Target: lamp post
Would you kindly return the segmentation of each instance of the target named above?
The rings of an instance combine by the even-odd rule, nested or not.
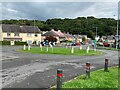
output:
[[[34,20],[34,47],[35,45],[35,18]]]
[[[118,3],[118,12],[117,23],[116,36],[116,50],[118,47],[118,37],[119,33],[118,35],[119,25],[119,15],[120,11],[119,13],[120,5],[120,0]]]

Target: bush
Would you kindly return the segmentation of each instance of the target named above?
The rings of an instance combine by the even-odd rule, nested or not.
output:
[[[27,42],[25,42],[15,41],[15,45],[27,45]],[[0,45],[10,45],[10,41],[0,41]]]
[[[86,38],[84,37],[82,37],[82,42],[86,41]]]
[[[10,45],[10,41],[0,41],[0,45]]]
[[[15,41],[15,45],[27,45],[27,42],[25,42]]]

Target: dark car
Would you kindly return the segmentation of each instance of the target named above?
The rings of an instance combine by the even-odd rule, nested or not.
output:
[[[76,46],[76,44],[74,43],[72,43],[71,46]]]

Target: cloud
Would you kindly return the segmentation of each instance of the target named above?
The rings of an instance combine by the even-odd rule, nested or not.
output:
[[[3,3],[2,4],[2,15],[3,19],[20,19],[24,18],[25,19],[35,19],[46,20],[50,18],[75,18],[79,16],[90,16],[92,15],[98,17],[112,17],[112,16],[117,14],[117,7],[116,3],[110,2],[101,2],[103,3],[99,2],[11,2],[7,3],[9,2],[5,2]]]
[[[100,0],[65,0],[67,1],[63,0],[3,0],[5,1],[1,0],[0,1],[3,2],[100,2],[102,1]],[[102,2],[118,2],[120,0],[103,0]]]
[[[85,10],[81,10],[83,11],[77,13],[77,14],[81,14],[82,16],[93,16],[103,18],[113,18],[113,15],[117,15],[117,6],[116,5],[118,4],[114,3],[108,2],[110,3],[106,2],[102,3],[104,2],[101,3],[96,3],[90,7]],[[81,13],[81,12],[82,12],[83,13]]]
[[[7,10],[11,12],[17,13],[18,11],[8,8]]]

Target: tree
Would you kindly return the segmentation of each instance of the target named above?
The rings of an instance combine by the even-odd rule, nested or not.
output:
[[[7,20],[2,20],[2,24],[12,24],[23,25],[34,26],[34,25],[35,24],[36,27],[37,26],[43,31],[48,31],[52,29],[58,30],[59,29],[63,32],[68,32],[72,34],[77,34],[82,33],[80,34],[85,34],[89,37],[94,39],[96,30],[95,27],[99,28],[98,29],[97,31],[98,35],[102,36],[105,35],[115,35],[116,33],[116,27],[117,21],[115,19],[111,18],[96,18],[92,16],[88,16],[87,18],[85,17],[78,17],[74,19],[71,19],[67,18],[63,19],[59,18],[49,19],[45,21],[37,20],[35,20],[35,23],[34,22],[34,20],[22,20],[24,19],[18,20],[13,20],[15,19]],[[120,29],[120,24],[119,27]]]

